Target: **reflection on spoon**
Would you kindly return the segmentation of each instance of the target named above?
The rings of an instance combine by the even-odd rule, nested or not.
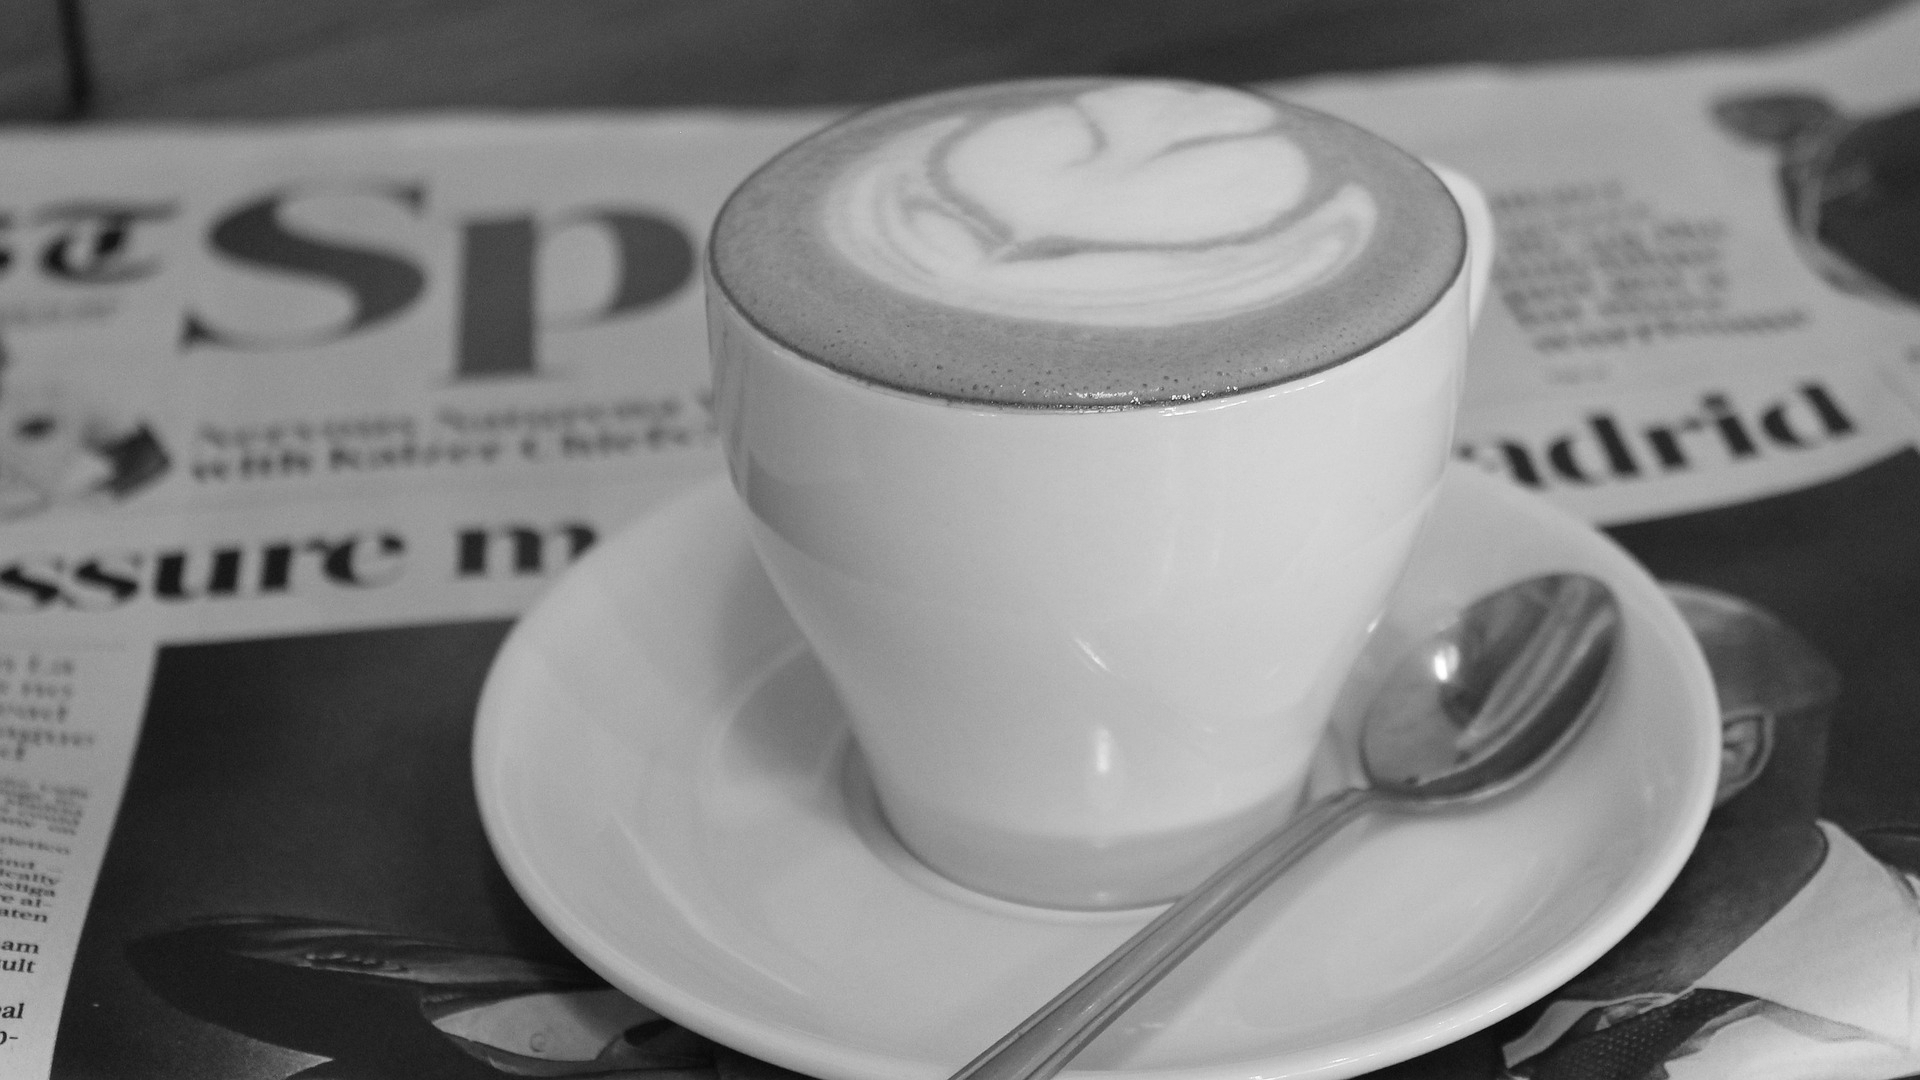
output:
[[[1044,1080],[1058,1072],[1090,1041],[1285,870],[1367,808],[1405,812],[1457,806],[1507,791],[1535,775],[1596,711],[1610,672],[1621,620],[1616,602],[1606,585],[1586,575],[1560,574],[1532,578],[1503,588],[1469,606],[1456,622],[1398,664],[1366,710],[1360,730],[1360,762],[1366,784],[1331,794],[1308,806],[1166,910],[1070,987],[957,1073],[952,1080]]]

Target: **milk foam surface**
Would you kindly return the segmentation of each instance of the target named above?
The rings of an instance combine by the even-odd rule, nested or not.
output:
[[[769,335],[828,367],[911,392],[996,404],[1075,407],[1165,403],[1237,392],[1323,369],[1386,339],[1424,313],[1455,277],[1465,253],[1458,210],[1437,178],[1405,153],[1340,121],[1229,88],[1165,81],[1046,80],[953,91],[861,113],[788,151],[750,179],[722,211],[711,254],[716,282]]]

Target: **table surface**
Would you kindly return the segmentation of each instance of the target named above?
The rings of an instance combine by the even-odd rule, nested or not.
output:
[[[714,104],[768,106],[859,102],[990,78],[1067,73],[1161,74],[1237,82],[1457,62],[1531,62],[1746,47],[1796,40],[1850,24],[1900,0],[1191,0],[1178,6],[1141,0],[649,0],[388,0],[0,0],[0,120],[270,118],[398,109],[648,107]]]

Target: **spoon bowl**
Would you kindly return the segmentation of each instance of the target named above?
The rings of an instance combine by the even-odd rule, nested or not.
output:
[[[1620,625],[1620,612],[1605,584],[1584,575],[1558,574],[1531,578],[1499,590],[1475,602],[1452,623],[1398,663],[1371,700],[1361,723],[1359,752],[1361,768],[1374,795],[1430,808],[1493,797],[1523,783],[1556,756],[1597,709]]]
[[[1622,615],[1606,584],[1581,574],[1550,574],[1513,583],[1471,604],[1455,621],[1395,665],[1362,716],[1357,748],[1364,783],[1323,797],[1298,812],[1168,908],[1059,995],[954,1075],[952,1080],[1046,1080],[1277,877],[1328,837],[1369,809],[1396,812],[1453,809],[1515,789],[1537,777],[1597,712],[1613,663]]]

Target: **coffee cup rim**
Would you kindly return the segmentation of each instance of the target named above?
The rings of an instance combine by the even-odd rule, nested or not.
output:
[[[1317,376],[1373,352],[1427,320],[1468,275],[1473,263],[1471,230],[1457,194],[1432,163],[1368,129],[1330,113],[1246,86],[1197,80],[1151,77],[1063,76],[994,81],[947,89],[898,101],[881,102],[854,110],[783,150],[756,168],[727,197],[713,220],[702,260],[705,281],[747,325],[808,363],[866,384],[912,397],[1000,412],[1103,412],[1172,407],[1239,397]],[[746,302],[721,269],[719,233],[733,211],[760,178],[777,169],[802,146],[881,111],[905,105],[930,104],[991,89],[1017,93],[1024,89],[1108,85],[1125,82],[1220,87],[1237,91],[1354,132],[1426,177],[1450,209],[1446,230],[1452,233],[1455,258],[1441,284],[1409,309],[1398,323],[1314,362],[1285,368],[1273,375],[1189,393],[1164,391],[1128,395],[1125,391],[1069,395],[1076,400],[1048,400],[956,393],[905,380],[894,380],[823,355],[780,331]],[[1145,334],[1186,335],[1214,320],[1200,320],[1170,328],[1150,328]]]

